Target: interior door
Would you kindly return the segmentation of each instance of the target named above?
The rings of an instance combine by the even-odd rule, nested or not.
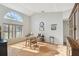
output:
[[[74,28],[75,34],[75,39],[79,39],[79,16],[78,18],[79,14],[78,10],[76,10],[74,14],[75,26],[75,30]]]

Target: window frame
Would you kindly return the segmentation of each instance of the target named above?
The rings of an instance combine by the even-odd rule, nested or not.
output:
[[[8,24],[8,23],[3,23],[3,25],[8,25],[8,31],[4,31],[4,28],[3,28],[3,33],[8,32],[8,39],[12,39],[12,38],[18,38],[16,37],[16,26],[20,26],[22,30],[21,30],[21,34],[23,36],[22,32],[23,33],[23,25],[19,25],[19,24]],[[12,38],[10,38],[10,26],[12,26]],[[3,37],[5,37],[4,34],[3,34]],[[13,28],[14,27],[14,28]],[[13,29],[14,29],[14,30]]]

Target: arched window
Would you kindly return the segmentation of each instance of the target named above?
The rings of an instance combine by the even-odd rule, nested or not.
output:
[[[22,37],[22,30],[23,32],[22,28],[22,24],[18,24],[14,23],[10,24],[12,23],[7,24],[9,23],[3,23],[3,38],[6,39],[10,39],[15,38]],[[18,22],[23,22],[23,20],[21,16],[17,13],[13,11],[11,11],[9,12],[4,15],[4,19],[7,20],[5,19],[12,20]]]
[[[17,13],[13,11],[9,11],[11,12],[6,13],[4,17],[6,19],[8,19],[21,22],[23,21],[22,17]]]

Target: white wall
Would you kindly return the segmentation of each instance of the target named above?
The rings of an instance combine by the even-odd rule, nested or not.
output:
[[[63,12],[63,20],[68,20],[71,13],[72,9],[70,9]]]
[[[55,43],[59,44],[63,44],[63,16],[61,12],[56,12],[58,13],[50,13],[40,14],[36,14],[32,15],[31,20],[31,32],[33,32],[36,36],[39,32],[40,34],[39,28],[39,24],[42,20],[45,24],[45,31],[42,33],[44,34],[46,38],[45,39],[46,43],[47,42],[51,41],[49,40],[49,36],[54,36],[55,37],[54,41],[55,39]],[[56,30],[52,30],[51,32],[51,24],[57,24],[57,29]]]

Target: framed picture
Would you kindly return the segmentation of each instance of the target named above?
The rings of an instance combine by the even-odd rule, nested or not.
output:
[[[44,22],[40,22],[39,26],[39,30],[42,31],[44,31]]]
[[[40,27],[44,27],[44,22],[40,22]]]
[[[51,24],[51,30],[56,30],[57,24]]]

